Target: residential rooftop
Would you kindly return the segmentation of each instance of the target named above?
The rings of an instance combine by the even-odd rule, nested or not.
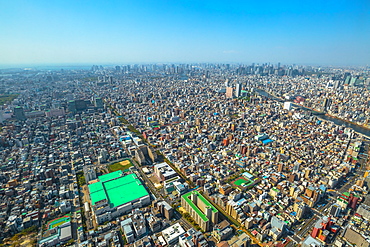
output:
[[[195,205],[193,201],[189,198],[191,195],[192,194],[196,194],[198,199],[200,199],[206,206],[211,208],[214,213],[218,212],[218,210],[205,198],[197,191],[192,191],[187,193],[182,196],[187,203],[194,209],[197,214],[201,217],[203,221],[207,222],[209,220],[205,214],[199,209],[197,205]]]

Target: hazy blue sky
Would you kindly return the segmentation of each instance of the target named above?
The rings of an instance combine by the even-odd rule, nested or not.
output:
[[[110,63],[161,62],[261,62],[333,65],[363,65],[370,64],[370,0],[318,0],[274,1],[244,0],[240,1],[192,0],[129,0],[106,1],[80,0],[0,0],[0,64],[96,63],[101,64]]]

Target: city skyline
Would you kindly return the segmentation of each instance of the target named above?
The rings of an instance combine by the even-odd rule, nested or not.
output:
[[[65,67],[57,69],[26,68],[0,70],[0,216],[0,241],[1,245],[34,246],[165,246],[194,247],[303,246],[370,246],[370,197],[369,192],[370,172],[370,73],[369,69],[329,67],[269,65],[247,65],[199,63],[195,64],[179,64],[119,65],[112,67],[94,65],[87,69]]]
[[[30,2],[18,0],[3,3],[0,12],[0,21],[5,24],[0,26],[0,35],[3,37],[0,42],[0,67],[21,65],[76,64],[166,63],[220,62],[229,63],[262,63],[266,62],[288,64],[345,66],[350,65],[368,65],[370,61],[370,34],[364,31],[370,29],[369,3],[365,1],[313,1],[296,4],[292,1],[282,3],[270,1],[265,2],[235,1],[227,4],[221,1],[187,1],[165,2],[137,1],[127,2],[113,1],[108,4],[104,2],[70,1],[57,2],[39,1]]]

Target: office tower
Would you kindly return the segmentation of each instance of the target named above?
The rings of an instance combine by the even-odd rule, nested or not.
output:
[[[350,75],[346,75],[348,76],[345,76],[344,84],[350,85],[349,84],[351,80],[351,76]]]
[[[311,233],[311,235],[314,239],[315,238],[319,235],[320,231],[320,230],[321,225],[320,224],[316,224],[313,229]]]
[[[225,82],[225,87],[229,87],[229,80],[227,78]]]
[[[75,102],[76,110],[79,111],[85,110],[87,107],[87,102],[84,100],[75,100]]]
[[[239,82],[237,85],[236,83],[236,92],[235,93],[236,97],[240,97],[241,95],[241,90],[242,86]]]
[[[67,108],[69,112],[74,112],[72,113],[76,112],[76,104],[74,100],[70,100],[72,101],[68,101],[67,106]]]
[[[296,210],[297,215],[296,216],[297,219],[301,219],[305,217],[305,215],[307,212],[309,208],[308,206],[307,208],[307,205],[303,203],[301,203],[297,205]]]
[[[74,113],[78,111],[82,111],[87,109],[87,102],[84,100],[72,100],[67,103],[67,105],[68,111]]]
[[[22,121],[26,119],[24,112],[23,107],[18,106],[14,108],[14,115],[17,120],[21,120]]]
[[[323,106],[324,110],[325,110],[330,107],[330,106],[332,102],[333,101],[329,98],[325,98],[323,104]]]
[[[340,87],[340,81],[338,80],[336,80],[334,84],[334,88],[337,89]]]
[[[231,87],[227,87],[226,90],[226,98],[233,98],[233,88]]]
[[[338,217],[341,211],[341,207],[337,204],[333,204],[331,207],[330,211],[330,215],[335,216],[333,217]]]
[[[104,106],[102,98],[95,98],[94,104],[96,108],[103,108]]]

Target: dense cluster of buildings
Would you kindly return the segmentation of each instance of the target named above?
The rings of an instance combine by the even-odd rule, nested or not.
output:
[[[16,98],[2,106],[1,113],[2,120],[1,137],[1,209],[1,238],[13,235],[32,226],[43,227],[48,221],[58,218],[70,213],[71,221],[77,223],[77,229],[71,229],[68,224],[50,229],[43,230],[41,244],[46,246],[69,241],[70,238],[65,237],[68,231],[76,231],[82,227],[82,216],[78,209],[82,206],[79,201],[78,176],[85,167],[106,162],[124,157],[125,155],[118,140],[113,137],[110,127],[116,124],[117,119],[106,114],[103,106],[95,103],[99,102],[99,98],[93,96],[86,88],[82,88],[69,78],[77,76],[75,72],[57,72],[53,79],[58,77],[64,83],[54,83],[47,73],[27,72],[16,73],[9,79],[2,78],[3,93],[10,94],[18,94]],[[84,107],[72,112],[67,106],[72,99],[77,99],[84,102]],[[84,238],[84,231],[78,231],[78,235]],[[102,172],[97,169],[96,173]]]
[[[369,93],[368,88],[370,85],[370,78],[365,76],[363,70],[357,70],[345,72],[336,70],[329,74],[325,74],[317,73],[321,76],[314,77],[286,78],[266,77],[260,80],[260,84],[264,85],[263,88],[274,95],[295,103],[321,112],[325,112],[333,116],[368,127],[369,115]]]
[[[114,242],[117,247],[124,235],[127,243],[137,246],[167,245],[194,246],[207,246],[207,240],[200,231],[194,230],[186,220],[173,223],[174,206],[179,207],[179,212],[187,212],[203,232],[212,232],[212,239],[220,246],[247,246],[253,241],[277,243],[292,234],[290,242],[306,244],[318,242],[323,243],[336,240],[340,243],[368,243],[368,175],[363,153],[368,140],[351,129],[321,119],[310,112],[294,106],[300,105],[326,112],[334,116],[363,125],[367,125],[368,113],[367,103],[369,81],[365,70],[339,70],[265,65],[244,66],[223,64],[140,65],[105,68],[96,65],[90,70],[48,71],[13,71],[0,74],[0,92],[17,96],[1,107],[0,155],[2,162],[0,177],[0,237],[5,238],[32,226],[43,227],[48,221],[69,215],[71,222],[76,222],[76,229],[67,223],[41,231],[41,244],[48,246],[70,241],[69,230],[76,233],[77,240],[83,247],[97,243],[102,246]],[[131,157],[135,165],[127,170],[110,172],[110,164]],[[221,213],[234,219],[249,234],[239,236],[227,221],[220,220]],[[260,94],[261,89],[279,97],[281,101]],[[316,223],[310,225],[308,220],[313,215],[319,216]],[[295,227],[305,221],[303,228],[311,228],[300,231]],[[325,212],[319,209],[324,203],[329,210]],[[118,238],[120,229],[124,234]],[[114,226],[106,227],[111,221]],[[351,186],[344,186],[348,180]]]

